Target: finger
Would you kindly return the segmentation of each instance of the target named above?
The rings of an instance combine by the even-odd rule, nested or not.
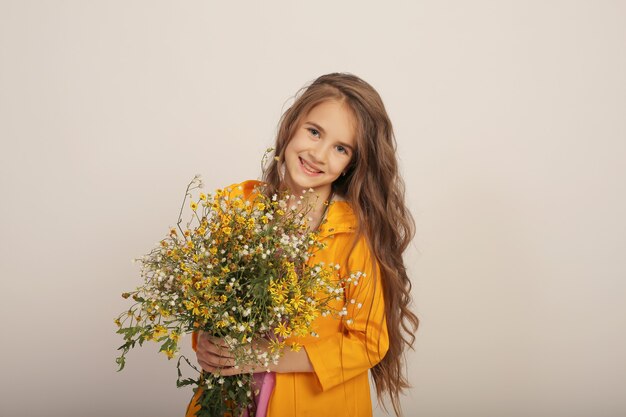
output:
[[[219,347],[227,349],[229,349],[229,346],[228,346],[223,338],[219,338],[214,336],[212,336],[208,333],[204,332],[199,334],[198,344],[206,345],[207,344],[212,344]]]
[[[216,372],[219,368],[214,367],[204,361],[200,360],[198,360],[198,362],[202,369],[207,372],[211,373]]]
[[[208,337],[206,334],[201,337],[199,337],[197,345],[198,349],[205,350],[216,351],[221,347],[219,344],[215,343],[214,339],[209,336]]]
[[[209,339],[207,339],[205,343],[202,344],[201,349],[205,351],[209,352],[217,356],[225,358],[233,359],[234,357],[229,348],[225,346],[216,344]]]
[[[204,347],[204,351],[213,355],[228,359],[234,359],[234,357],[229,351],[218,346],[210,343],[207,343]]]
[[[230,349],[230,347],[226,342],[224,338],[220,338],[213,336],[209,336],[207,335],[206,337],[209,341],[215,345],[225,349]]]
[[[222,357],[209,352],[197,352],[197,356],[198,360],[202,360],[212,366],[221,367],[234,366],[235,364],[234,359]]]
[[[222,373],[222,371],[228,369],[233,368],[229,366],[222,366],[216,365],[208,361],[203,360],[199,360],[198,362],[204,371],[208,372],[212,372],[210,373],[218,372]]]

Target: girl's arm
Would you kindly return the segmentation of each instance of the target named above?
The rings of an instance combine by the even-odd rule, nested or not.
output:
[[[389,347],[389,341],[386,323],[385,306],[380,269],[367,244],[365,237],[361,235],[347,263],[347,271],[364,273],[359,279],[346,284],[345,291],[347,312],[342,319],[342,331],[314,342],[308,343],[304,346],[319,382],[320,386],[323,391],[339,385],[352,378],[363,374],[382,360]]]

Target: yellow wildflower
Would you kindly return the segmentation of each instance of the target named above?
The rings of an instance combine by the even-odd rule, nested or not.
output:
[[[193,211],[197,210],[197,203],[196,203],[192,201],[190,204],[191,207]]]
[[[301,349],[301,345],[296,342],[293,342],[291,345],[291,350],[297,352]]]
[[[273,300],[275,304],[279,304],[283,301],[284,301],[287,291],[283,283],[279,284],[277,283],[273,280],[271,280],[269,286],[269,290]]]
[[[200,193],[200,197],[199,195],[200,200],[205,201],[206,199],[206,195],[204,193]]]
[[[202,306],[200,310],[200,315],[203,317],[208,319],[210,315],[210,311],[206,306]]]
[[[240,200],[242,199],[237,199],[232,202],[232,206],[236,209],[240,209],[243,208],[244,203]]]
[[[300,320],[296,320],[291,323],[292,329],[292,333],[298,336],[306,336],[309,332],[308,333],[308,328],[306,324]]]
[[[198,315],[200,312],[200,302],[196,297],[192,297],[192,300],[190,301],[185,300],[183,303],[184,303],[187,310],[192,310],[193,315]]]
[[[282,337],[288,337],[290,334],[290,330],[286,327],[285,323],[282,322],[278,324],[279,325],[275,328],[274,329],[274,333],[277,334]]]
[[[284,348],[285,344],[285,342],[283,341],[278,341],[277,339],[273,339],[270,343],[270,352],[273,353],[280,351]]]
[[[160,325],[156,325],[158,326],[155,326],[152,336],[153,340],[157,340],[163,336],[167,334],[167,330],[164,326]]]
[[[294,309],[294,310],[298,311],[300,308],[304,306],[304,300],[298,290],[294,295],[291,301],[291,304]]]

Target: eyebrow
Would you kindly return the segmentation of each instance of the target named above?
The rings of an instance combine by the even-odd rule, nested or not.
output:
[[[319,125],[317,123],[309,121],[306,122],[306,124],[309,124],[313,126],[323,134],[326,134],[325,130]],[[354,150],[354,148],[350,145],[344,142],[340,141],[337,142],[342,146],[351,149],[349,150]]]

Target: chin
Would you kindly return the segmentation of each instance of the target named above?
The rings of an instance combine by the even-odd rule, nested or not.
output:
[[[312,181],[308,180],[308,182],[306,178],[295,177],[291,177],[293,178],[289,183],[293,185],[293,187],[297,188],[298,189],[307,190],[311,188],[316,189],[323,185],[316,181]]]

